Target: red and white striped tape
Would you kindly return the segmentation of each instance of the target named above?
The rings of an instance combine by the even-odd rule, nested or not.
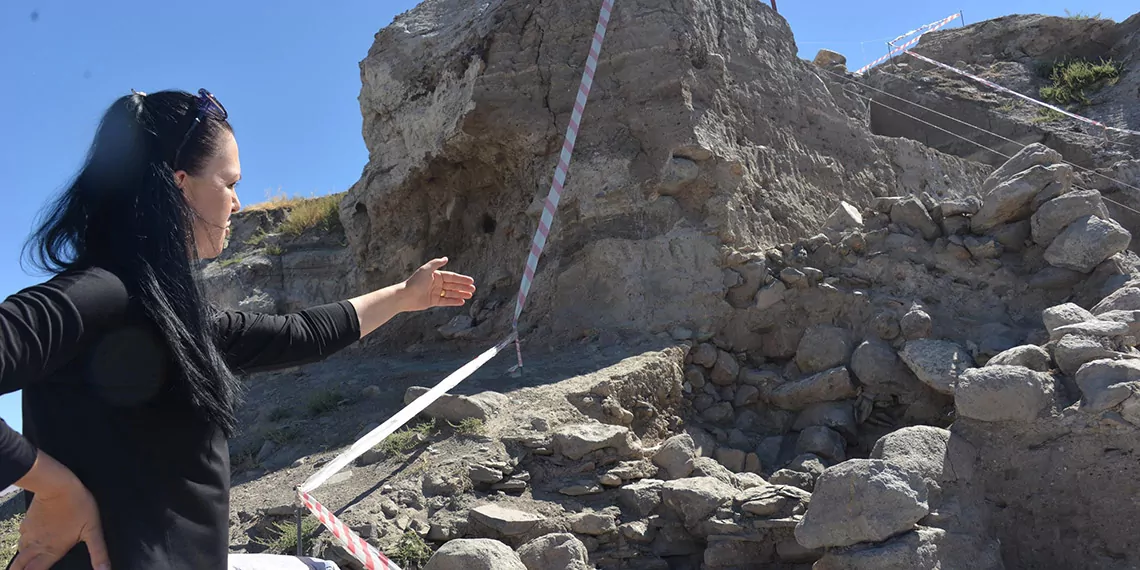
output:
[[[922,35],[936,30],[951,22],[960,16],[960,13],[955,13],[940,21],[929,24],[900,36],[887,43],[893,47],[893,42],[917,32],[922,32],[917,36],[910,40],[905,44],[894,48],[885,55],[860,68],[853,73],[856,75],[861,75],[871,68],[889,59],[895,55],[904,51],[918,42]]]
[[[361,538],[309,494],[298,489],[298,495],[303,504],[333,535],[340,542],[344,545],[352,556],[362,563],[367,570],[400,570],[402,569]]]
[[[520,286],[515,313],[512,319],[512,332],[508,337],[450,375],[433,388],[398,412],[387,421],[357,441],[348,449],[313,475],[297,489],[299,499],[350,553],[370,570],[401,570],[381,553],[363,540],[312,497],[310,493],[355,459],[390,435],[452,388],[459,384],[513,341],[515,345],[520,368],[522,363],[517,330],[518,321],[534,278],[538,263],[551,229],[553,218],[561,197],[582,118],[597,69],[598,60],[612,12],[615,0],[603,0],[599,16],[557,167],[531,247]]]
[[[434,387],[410,403],[386,421],[356,441],[347,449],[312,475],[298,488],[302,491],[309,492],[314,491],[335,474],[400,428],[433,403],[472,374],[510,344],[515,338],[515,334],[511,333],[497,345],[484,352],[449,375]]]
[[[887,43],[892,45],[902,39],[917,33],[928,31],[943,26],[950,21],[961,16],[961,13],[959,12],[941,21],[930,23],[913,30],[906,32],[891,40]]]
[[[967,77],[996,90],[1012,95],[1039,106],[1050,109],[1080,121],[1100,127],[1104,129],[1134,135],[1140,135],[1140,132],[1106,125],[1098,121],[1075,114],[1058,107],[1032,98],[965,71],[937,61],[917,53],[907,50],[907,54],[928,63]]]
[[[581,121],[593,83],[599,57],[613,8],[614,0],[604,0],[602,5],[584,70],[559,159],[547,197],[537,230],[533,238],[520,285],[515,312],[512,321],[512,326],[517,329],[518,321],[524,307],[538,264],[539,259],[545,247],[564,186]]]

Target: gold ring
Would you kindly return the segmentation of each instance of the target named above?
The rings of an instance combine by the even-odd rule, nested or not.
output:
[[[440,297],[445,297],[445,291],[443,290],[441,290]]]

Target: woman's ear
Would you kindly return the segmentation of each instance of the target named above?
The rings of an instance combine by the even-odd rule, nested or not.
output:
[[[185,184],[188,177],[188,173],[183,170],[179,170],[174,173],[174,180],[177,186],[184,191],[186,190]]]

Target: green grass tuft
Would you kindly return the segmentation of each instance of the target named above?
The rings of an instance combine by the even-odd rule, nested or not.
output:
[[[239,256],[236,256],[231,258],[223,260],[218,262],[218,266],[222,268],[237,264],[243,261],[243,257]]]
[[[473,436],[484,435],[486,427],[484,421],[478,418],[471,417],[471,418],[462,419],[458,425],[452,424],[448,422],[455,431],[457,433],[461,435]]]
[[[326,389],[312,395],[309,400],[308,405],[308,411],[311,416],[319,416],[331,411],[335,410],[344,397],[337,391],[333,389]]]
[[[1037,115],[1030,120],[1034,124],[1041,124],[1050,123],[1062,120],[1067,117],[1063,114],[1048,108],[1039,108]]]
[[[408,570],[415,568],[420,568],[430,559],[433,554],[431,547],[416,532],[406,531],[404,535],[388,552],[388,556],[402,567]]]
[[[294,521],[279,521],[270,526],[269,531],[272,536],[268,538],[258,537],[254,539],[256,543],[266,547],[267,553],[291,555],[296,554],[297,540],[296,525]],[[302,540],[302,551],[307,553],[310,546],[309,537],[319,526],[319,522],[311,514],[302,518],[301,528]]]
[[[1075,103],[1086,105],[1090,103],[1085,91],[1095,92],[1107,84],[1111,85],[1118,81],[1121,73],[1121,66],[1112,60],[1102,60],[1098,63],[1093,63],[1083,60],[1068,59],[1054,64],[1048,68],[1047,76],[1053,84],[1040,89],[1040,95],[1045,101],[1060,105]]]
[[[262,244],[265,239],[269,234],[262,228],[258,228],[258,230],[249,238],[244,242],[246,246],[254,247],[258,247]]]
[[[410,428],[403,429],[392,434],[379,444],[379,450],[389,457],[402,458],[429,436],[435,430],[435,419]]]

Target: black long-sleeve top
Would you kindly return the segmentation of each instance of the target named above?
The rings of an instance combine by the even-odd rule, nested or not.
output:
[[[94,496],[98,506],[113,570],[194,569],[225,569],[228,547],[230,471],[229,445],[221,430],[193,413],[184,391],[174,388],[177,366],[158,330],[145,316],[139,303],[113,273],[99,268],[64,273],[9,297],[0,306],[0,394],[22,389],[24,437],[0,420],[0,490],[20,479],[31,467],[40,448],[72,470]],[[229,311],[219,311],[215,323],[221,352],[234,372],[253,372],[317,361],[359,340],[359,322],[353,306],[344,300],[283,316]],[[89,570],[92,565],[82,542],[53,567],[58,570]]]

